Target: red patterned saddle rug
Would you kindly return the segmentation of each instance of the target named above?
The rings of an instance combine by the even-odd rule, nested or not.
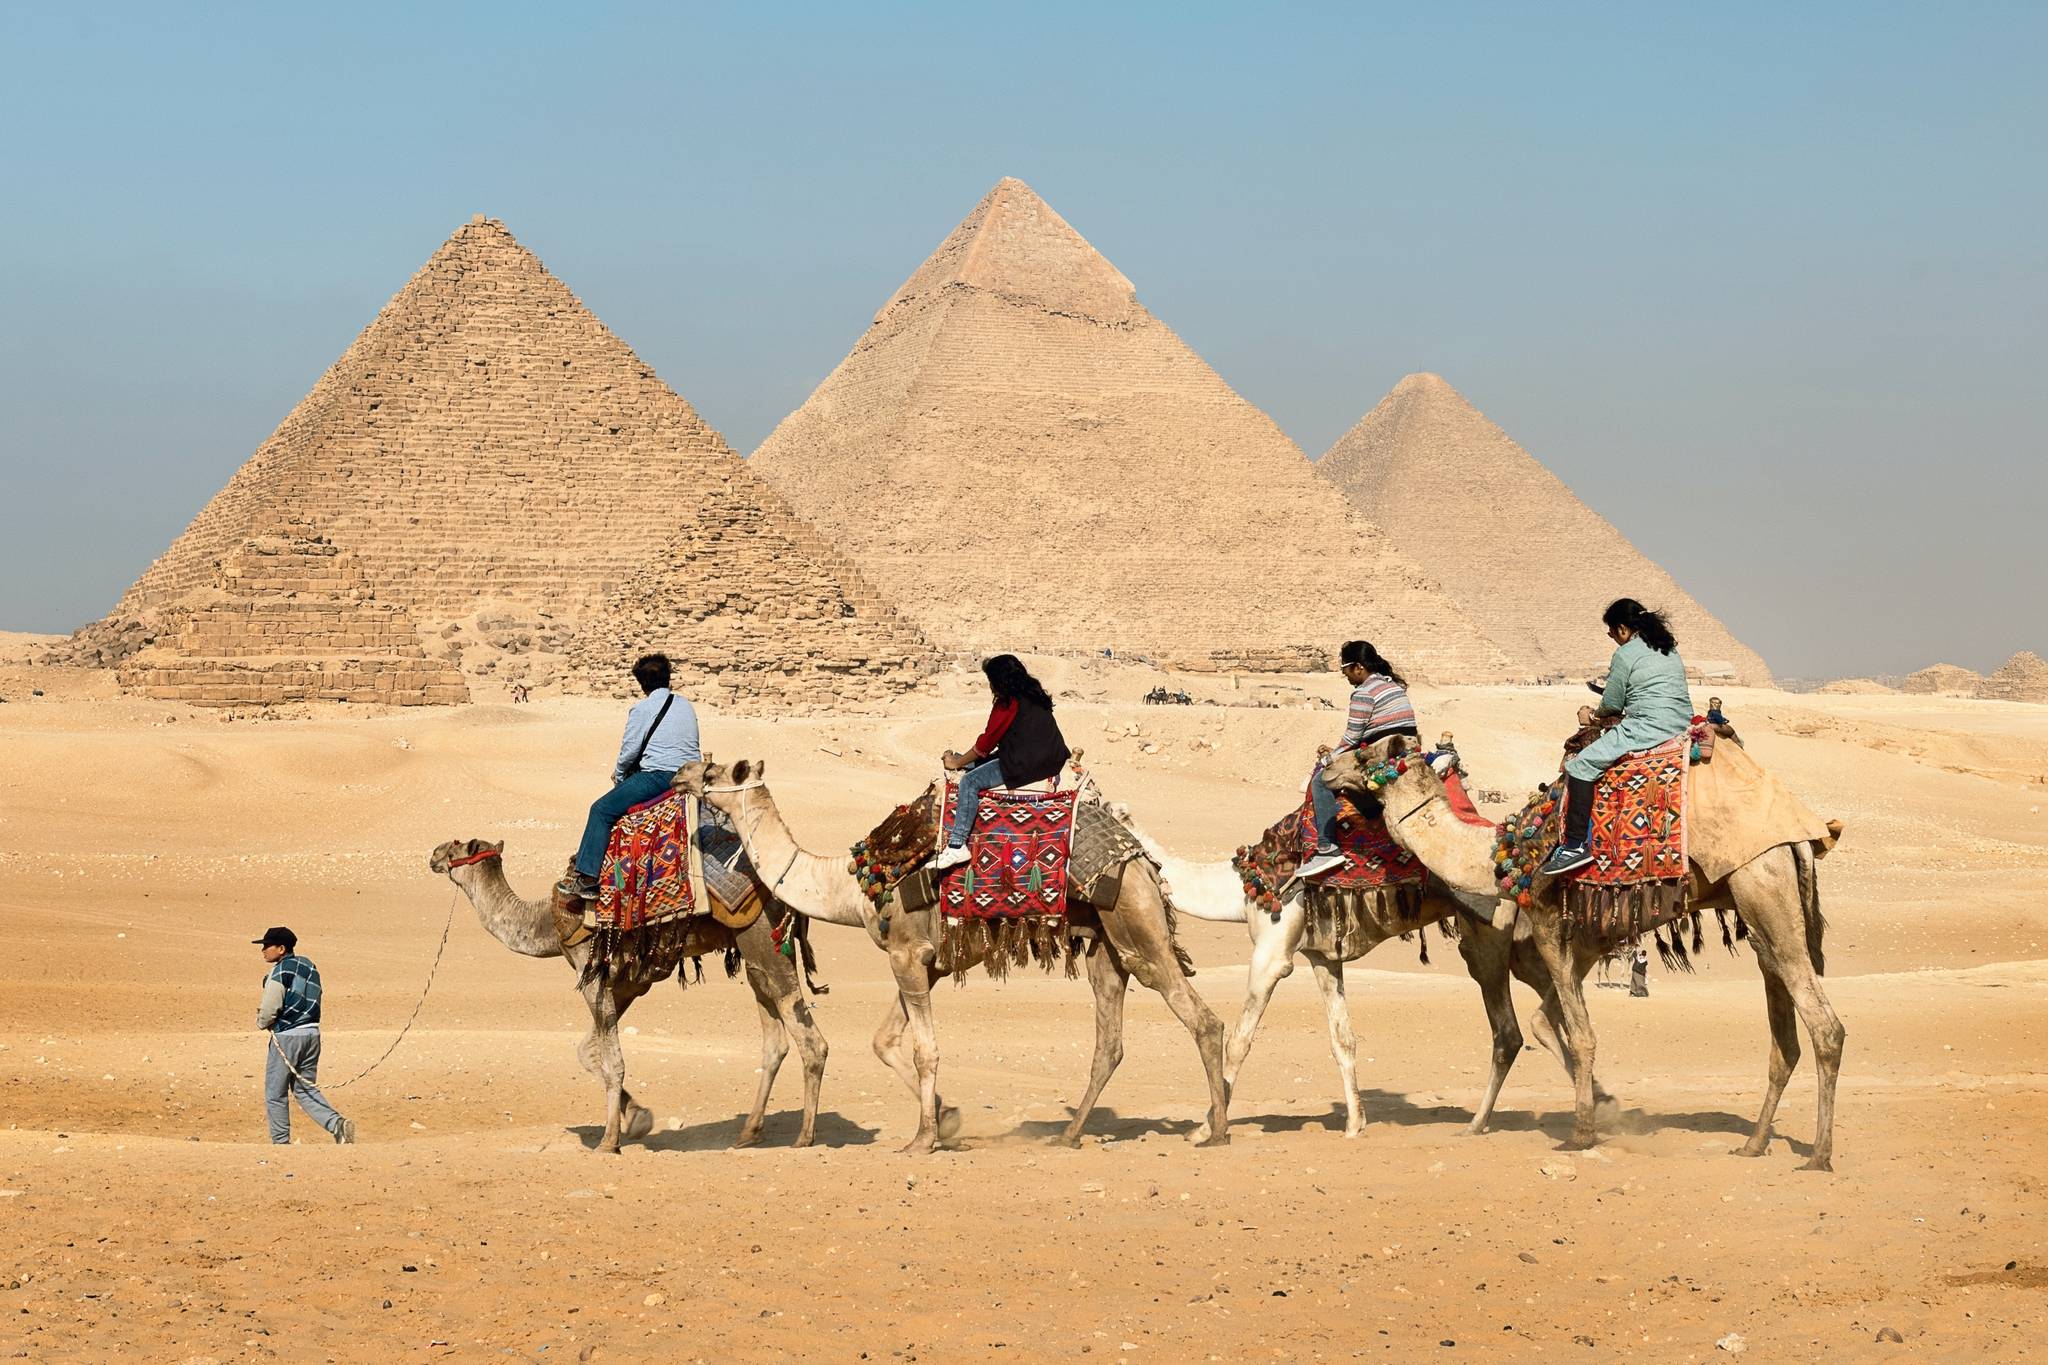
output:
[[[1382,818],[1363,815],[1349,798],[1339,796],[1336,842],[1345,859],[1344,866],[1310,883],[1299,883],[1311,916],[1311,935],[1321,932],[1340,950],[1351,921],[1366,913],[1409,921],[1418,919],[1427,870],[1419,860],[1395,843]],[[1305,797],[1301,806],[1268,828],[1258,843],[1240,848],[1233,860],[1249,903],[1277,917],[1282,905],[1281,893],[1298,867],[1312,855],[1317,842],[1312,800]]]
[[[1064,915],[1078,791],[1035,792],[1003,790],[983,793],[968,844],[970,861],[937,877],[940,907],[948,917],[997,919]],[[946,783],[939,828],[950,830],[958,797],[957,782]]]
[[[599,876],[598,896],[582,903],[583,927],[594,939],[585,975],[600,978],[622,971],[663,976],[686,958],[729,948],[731,938],[696,905],[690,877],[687,804],[683,792],[673,791],[629,809],[612,830]]]

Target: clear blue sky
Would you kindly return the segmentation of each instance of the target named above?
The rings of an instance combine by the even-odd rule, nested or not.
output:
[[[1000,175],[1024,177],[1133,280],[1144,302],[1315,456],[1410,370],[1440,371],[1790,675],[1906,670],[1940,658],[1986,668],[2021,646],[2048,652],[2043,375],[2048,372],[2047,5],[805,5],[592,7],[501,4],[343,7],[10,5],[0,12],[0,487],[11,515],[0,543],[0,628],[69,629],[104,612],[443,239],[475,211],[499,217],[744,453],[829,372],[889,294]]]

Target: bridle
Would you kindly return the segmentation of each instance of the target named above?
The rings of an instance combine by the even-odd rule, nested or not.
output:
[[[487,848],[462,858],[450,860],[447,868],[451,869],[475,864],[488,859],[501,858],[501,850],[491,848]]]
[[[735,784],[702,787],[703,794],[731,794],[766,788],[765,779],[758,778]],[[779,889],[802,853],[802,849],[792,837],[793,851],[783,870],[769,887],[770,895],[779,899]]]

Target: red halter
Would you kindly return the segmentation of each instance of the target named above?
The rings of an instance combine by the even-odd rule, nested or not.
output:
[[[487,859],[501,857],[501,851],[497,849],[487,848],[465,857],[451,860],[449,864],[450,869],[474,864]]]

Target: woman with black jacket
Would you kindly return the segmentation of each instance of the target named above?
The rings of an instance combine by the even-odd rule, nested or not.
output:
[[[1071,755],[1053,715],[1053,700],[1015,655],[1004,654],[989,658],[982,666],[994,700],[986,728],[968,752],[948,751],[941,760],[948,770],[962,772],[948,846],[926,865],[931,870],[943,870],[968,861],[966,846],[983,792],[998,786],[1017,787],[1056,776]]]

